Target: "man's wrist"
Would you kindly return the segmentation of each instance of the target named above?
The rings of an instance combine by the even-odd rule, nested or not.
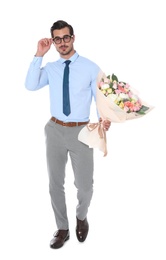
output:
[[[34,56],[37,57],[43,57],[45,55],[37,52]]]

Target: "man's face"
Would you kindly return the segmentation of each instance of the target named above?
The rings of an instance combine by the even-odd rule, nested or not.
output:
[[[73,55],[74,51],[73,47],[73,43],[75,39],[75,38],[72,34],[71,36],[69,30],[67,27],[59,30],[54,30],[53,33],[53,38],[54,44],[61,57],[65,58],[69,56]]]

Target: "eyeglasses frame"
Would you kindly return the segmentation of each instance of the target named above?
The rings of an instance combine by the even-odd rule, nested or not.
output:
[[[74,36],[72,35],[65,35],[61,38],[62,37],[57,36],[53,38],[52,38],[54,43],[57,44],[61,44],[63,39],[64,43],[68,43],[69,43]],[[65,42],[64,38],[67,36],[71,38],[70,39],[68,42]],[[58,43],[55,42],[55,40],[57,37],[59,41],[60,39],[60,42]]]

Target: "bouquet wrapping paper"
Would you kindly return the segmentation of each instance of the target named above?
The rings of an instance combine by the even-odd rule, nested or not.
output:
[[[138,108],[141,112],[140,108],[145,108],[145,112],[144,110],[143,113],[139,113],[139,111],[126,111],[123,100],[118,93],[117,95],[113,94],[112,96],[118,97],[119,103],[117,104],[111,97],[110,99],[110,94],[106,95],[107,90],[111,91],[114,90],[114,94],[119,89],[109,88],[105,91],[105,90],[101,88],[102,84],[105,84],[106,88],[108,86],[107,81],[110,81],[104,72],[100,71],[100,73],[98,74],[96,90],[96,105],[101,119],[101,122],[87,124],[80,132],[78,136],[78,140],[86,144],[91,148],[97,148],[103,152],[105,157],[107,154],[107,147],[106,132],[103,127],[102,121],[107,120],[117,123],[121,123],[127,120],[135,119],[144,116],[154,108],[139,98],[136,90],[132,89],[129,85],[125,84],[128,93],[132,93],[134,99],[138,100],[141,107]],[[119,85],[123,92],[124,88],[120,86],[119,82],[115,81],[115,88]],[[111,86],[114,85],[112,81]],[[127,95],[123,93],[121,95]],[[125,108],[122,108],[122,104],[123,106]],[[136,108],[132,108],[136,110]],[[134,100],[136,104],[136,101]],[[117,80],[116,76],[115,77]],[[123,82],[122,85],[123,87]]]

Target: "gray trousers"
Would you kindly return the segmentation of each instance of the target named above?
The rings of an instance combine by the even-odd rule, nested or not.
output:
[[[78,135],[80,131],[84,126],[69,127],[65,127],[60,125],[56,123],[49,119],[45,127],[46,143],[46,154],[48,170],[49,180],[49,190],[51,198],[51,202],[53,209],[55,217],[56,223],[58,229],[69,229],[69,224],[67,215],[67,211],[65,193],[65,170],[69,155],[71,159],[71,163],[74,174],[74,183],[77,189],[77,194],[78,204],[76,208],[76,215],[79,220],[84,220],[87,215],[89,205],[92,197],[93,191],[93,173],[94,169],[93,154],[93,149],[82,143],[78,139]]]

